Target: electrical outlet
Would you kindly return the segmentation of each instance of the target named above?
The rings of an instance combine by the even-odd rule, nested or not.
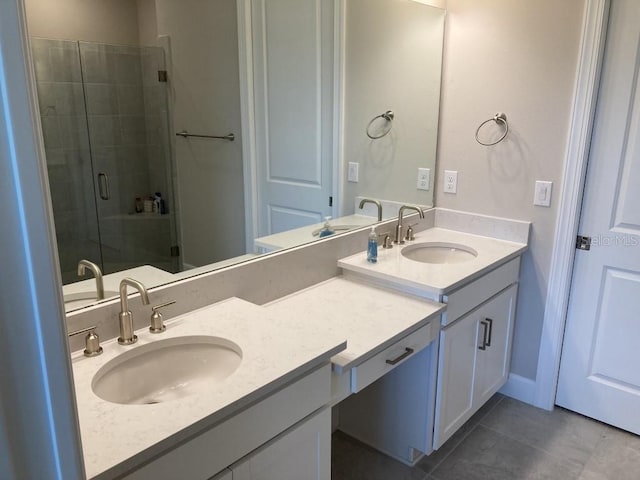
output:
[[[535,191],[533,204],[539,206],[550,207],[551,199],[552,187],[553,183],[548,181],[536,181],[535,186]]]
[[[458,172],[456,171],[445,170],[444,179],[444,193],[456,194],[457,190]]]
[[[348,165],[348,181],[350,182],[357,183],[359,180],[359,163],[357,162],[349,162]]]
[[[430,168],[418,168],[417,189],[422,190],[429,190],[430,180]]]

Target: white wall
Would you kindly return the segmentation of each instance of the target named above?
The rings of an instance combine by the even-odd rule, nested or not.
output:
[[[447,0],[447,19],[438,156],[438,182],[442,182],[444,169],[459,171],[457,195],[445,194],[438,183],[436,187],[436,206],[533,221],[529,252],[524,256],[513,351],[512,372],[527,378],[535,379],[557,211],[557,202],[567,141],[585,0],[539,0],[534,2],[519,0]],[[506,140],[493,147],[484,147],[476,143],[474,136],[478,124],[501,110],[508,115],[510,133]],[[532,206],[535,179],[554,181],[552,208]]]
[[[200,266],[245,253],[242,144],[241,131],[236,0],[218,0],[214,2],[205,0],[156,0],[158,35],[170,35],[171,53],[170,86],[173,98],[173,123],[176,131],[186,130],[198,134],[215,135],[236,134],[236,140],[232,142],[220,140],[176,137],[175,142],[178,179],[177,191],[181,219],[183,259],[186,264]]]
[[[342,174],[346,180],[348,162],[359,162],[359,183],[345,183],[344,209],[350,214],[356,195],[428,205],[433,204],[433,181],[436,151],[444,18],[444,11],[407,0],[346,0],[346,15],[344,111],[344,162]],[[395,112],[392,131],[383,138],[372,140],[367,137],[365,130],[371,119],[389,109]],[[431,188],[427,191],[416,189],[418,167],[431,168]],[[374,134],[377,126],[385,127],[384,121],[379,118],[372,127]]]
[[[155,0],[136,0],[138,26],[139,40],[139,44],[145,46],[156,45],[158,44],[157,19]]]
[[[137,45],[139,40],[137,10],[135,0],[25,0],[28,27],[30,36],[42,37],[56,39],[79,40],[118,44]]]

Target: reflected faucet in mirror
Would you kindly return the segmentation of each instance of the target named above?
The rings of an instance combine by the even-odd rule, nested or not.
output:
[[[377,207],[377,218],[378,222],[382,221],[382,207],[381,203],[377,200],[367,198],[363,198],[365,199],[362,199],[359,205],[359,209],[363,209],[365,204],[367,203],[371,203],[376,205]]]
[[[104,288],[103,281],[103,275],[100,268],[97,264],[85,259],[81,259],[78,264],[77,271],[78,276],[84,276],[86,269],[89,269],[94,275],[96,282],[96,289],[97,293],[96,298],[97,300],[101,300],[105,298]]]
[[[127,286],[131,286],[139,291],[143,305],[147,305],[150,304],[147,291],[144,285],[139,281],[129,278],[124,278],[120,283],[119,287],[121,311],[119,315],[119,334],[118,343],[122,345],[130,345],[137,342],[137,337],[133,332],[133,317],[132,312],[128,309]]]
[[[395,235],[394,244],[404,244],[405,242],[403,238],[402,231],[402,227],[403,215],[405,210],[413,210],[419,213],[419,219],[424,219],[424,213],[421,207],[411,205],[403,205],[399,210],[398,218],[398,222],[395,228]]]

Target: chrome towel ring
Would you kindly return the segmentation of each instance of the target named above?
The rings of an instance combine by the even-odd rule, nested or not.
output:
[[[475,137],[477,142],[484,146],[491,146],[495,145],[505,139],[509,131],[509,128],[506,114],[502,113],[497,113],[495,116],[487,120],[480,124],[476,131]],[[482,142],[479,138],[479,134],[480,130],[483,126],[492,121],[493,121],[504,126],[504,133],[499,139],[494,142],[490,143],[486,143]]]
[[[372,119],[367,126],[366,131],[367,136],[371,139],[376,140],[374,139],[379,139],[387,135],[391,131],[392,127],[392,122],[395,116],[394,112],[389,110],[384,113],[377,116]],[[382,134],[377,135],[373,135],[369,132],[372,125],[378,118],[382,118],[386,121],[388,126],[384,129]]]

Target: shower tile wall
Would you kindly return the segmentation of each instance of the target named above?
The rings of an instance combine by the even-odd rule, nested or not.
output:
[[[162,49],[152,47],[119,46],[84,42],[62,42],[54,40],[33,39],[34,53],[43,126],[60,255],[65,251],[63,282],[80,280],[73,272],[80,258],[88,258],[102,265],[105,274],[147,263],[174,272],[178,262],[170,257],[170,248],[175,242],[173,215],[135,215],[135,198],[161,191],[171,210],[170,173],[166,94],[157,77],[158,64],[165,65]],[[51,118],[49,83],[51,77],[73,83],[73,113],[78,117],[61,133],[58,119],[54,123]],[[76,198],[69,198],[71,181],[77,182],[78,173],[67,160],[65,171],[55,168],[60,149],[77,151],[85,166],[80,182],[86,186],[83,194],[87,208],[83,210],[83,221],[78,221],[79,213],[69,222],[59,224],[57,211],[78,210],[80,205]],[[110,199],[105,201],[93,192],[100,189],[97,180],[99,172],[108,175]],[[73,238],[79,234],[97,247],[97,259],[95,251],[80,255]],[[61,43],[65,46],[65,55],[51,54]],[[156,69],[151,79],[151,67]],[[90,215],[95,218],[90,226]],[[56,200],[58,190],[61,198]]]
[[[87,258],[99,263],[101,258],[98,237],[98,225],[95,210],[93,179],[80,61],[77,42],[37,39],[32,39],[33,55],[36,75],[39,104],[55,223],[58,248],[63,280],[66,283],[77,280],[76,269],[79,258]]]

